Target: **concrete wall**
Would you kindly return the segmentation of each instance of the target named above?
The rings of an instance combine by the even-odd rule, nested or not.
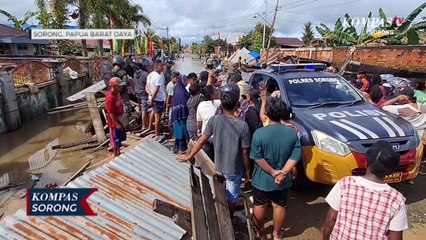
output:
[[[426,72],[426,46],[377,46],[373,47],[357,47],[357,50],[354,52],[352,60],[368,65],[373,65],[378,67],[398,69],[417,72]],[[349,51],[349,48],[333,48],[335,49],[327,48],[302,48],[300,49],[279,49],[271,51],[269,55],[271,56],[271,52],[278,52],[282,55],[295,55],[300,57],[311,58],[324,61],[331,61],[333,65],[340,67],[343,63]],[[266,52],[262,52],[263,58]]]
[[[1,95],[0,98],[0,135],[6,132],[7,130],[6,121],[4,113],[3,104],[3,99]]]
[[[59,102],[58,95],[58,87],[55,81],[51,81],[39,85],[39,92],[32,94],[28,89],[24,88],[17,90],[17,98],[21,120],[23,124],[27,122],[36,117],[46,113],[48,109],[52,108],[57,107]],[[68,104],[66,98],[90,85],[89,78],[85,74],[76,79],[64,78],[63,93],[62,97],[64,104]]]

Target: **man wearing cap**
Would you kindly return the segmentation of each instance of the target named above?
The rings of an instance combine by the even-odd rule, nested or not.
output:
[[[325,199],[330,207],[326,217],[326,221],[323,230],[323,240],[340,240],[379,239],[402,240],[404,230],[408,229],[407,212],[405,202],[405,197],[399,192],[384,182],[384,177],[388,174],[392,174],[399,165],[400,156],[392,149],[392,145],[385,141],[378,141],[368,150],[365,156],[367,161],[367,168],[365,176],[351,176],[341,179],[333,188]]]
[[[387,111],[397,115],[401,117],[410,123],[417,131],[417,133],[421,141],[425,146],[426,142],[426,106],[418,103],[416,103],[415,91],[411,87],[407,86],[400,89],[398,96],[385,102],[382,106],[383,109]],[[424,163],[419,174],[426,175],[426,171]]]
[[[126,122],[126,116],[124,112],[124,104],[120,94],[125,83],[121,79],[117,77],[110,78],[109,84],[111,88],[107,93],[106,97],[105,106],[107,114],[107,123],[109,127],[110,135],[110,142],[115,156],[121,155],[120,154],[121,141],[125,140],[126,136],[125,128]]]
[[[426,141],[426,133],[424,130],[426,127],[426,106],[416,103],[415,92],[411,87],[404,87],[398,92],[398,96],[385,102],[382,107],[385,110],[401,117],[412,124],[417,131],[420,138],[425,145]]]
[[[124,103],[126,112],[130,113],[132,110],[132,106],[131,106],[129,97],[126,85],[130,85],[127,71],[125,69],[126,63],[124,59],[119,55],[118,55],[113,58],[113,64],[112,62],[113,67],[112,72],[112,76],[120,78],[124,83],[121,93],[121,96]]]
[[[135,73],[135,74],[134,78],[136,79],[135,84],[135,88],[136,96],[137,96],[140,108],[142,121],[142,131],[146,130],[148,127],[148,112],[149,108],[148,101],[148,94],[145,89],[147,84],[147,78],[149,74],[152,70],[153,62],[149,59],[144,57],[137,60],[137,64],[139,68]]]

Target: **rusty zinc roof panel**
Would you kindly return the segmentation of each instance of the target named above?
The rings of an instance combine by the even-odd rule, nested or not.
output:
[[[13,216],[8,216],[0,222],[0,239],[119,239],[180,239],[185,232],[170,219],[152,211],[152,202],[157,198],[171,203],[190,211],[190,186],[188,174],[188,164],[175,161],[173,155],[167,148],[152,140],[147,140],[101,167],[87,173],[68,184],[68,188],[96,188],[100,189],[89,197],[88,202],[97,216],[77,217],[66,216],[56,217],[51,216],[41,217],[27,217],[25,209],[18,210]]]

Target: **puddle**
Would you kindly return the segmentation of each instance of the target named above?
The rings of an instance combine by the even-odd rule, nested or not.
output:
[[[55,145],[92,138],[90,134],[84,134],[81,130],[81,126],[90,121],[90,116],[87,109],[82,110],[41,116],[26,124],[17,131],[0,136],[0,184],[14,184],[18,185],[28,180],[33,174],[42,175],[39,185],[47,184],[50,182],[60,184],[64,182],[88,161],[96,159],[102,159],[106,156],[105,152],[101,151],[92,154],[92,149],[83,150],[76,148],[56,150],[50,148]]]

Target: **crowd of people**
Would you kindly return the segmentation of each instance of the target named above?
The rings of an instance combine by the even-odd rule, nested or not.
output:
[[[417,132],[419,138],[423,144],[426,144],[426,92],[425,93],[426,87],[424,82],[420,82],[415,79],[390,82],[378,75],[374,75],[368,76],[366,72],[361,69],[358,73],[356,78],[348,78],[348,81],[363,94],[370,103],[402,118],[409,122]],[[425,163],[423,160],[419,174],[422,175],[426,175]],[[412,180],[407,183],[414,184]]]
[[[177,160],[194,162],[194,156],[203,148],[214,162],[216,168],[225,178],[226,194],[231,215],[234,213],[236,204],[240,196],[242,186],[251,187],[254,207],[253,214],[256,235],[259,239],[266,234],[263,227],[268,206],[272,205],[274,226],[272,234],[274,239],[281,239],[284,233],[283,228],[286,217],[287,195],[296,171],[296,165],[301,159],[300,134],[296,126],[289,122],[291,113],[290,109],[282,99],[279,91],[269,94],[265,83],[259,83],[259,89],[255,89],[242,80],[239,65],[235,65],[223,83],[215,69],[204,71],[198,75],[195,73],[183,74],[173,69],[173,61],[152,60],[141,57],[133,66],[133,74],[125,77],[133,79],[134,89],[140,108],[143,129],[154,129],[156,138],[160,142],[164,140],[160,124],[161,118],[167,118],[169,125],[169,132],[175,143],[174,148]],[[402,231],[408,228],[404,196],[384,182],[384,175],[392,173],[399,163],[399,156],[388,142],[379,141],[373,145],[366,155],[367,163],[367,172],[365,176],[344,178],[336,184],[325,200],[330,206],[324,228],[324,239],[402,239]],[[426,144],[426,108],[417,101],[425,101],[426,94],[413,82],[409,85],[395,88],[385,82],[378,75],[369,79],[364,71],[360,71],[356,79],[347,80],[365,95],[370,102],[411,122],[417,130],[422,142]],[[106,103],[112,145],[115,155],[119,154],[120,142],[125,126],[122,119],[126,109],[118,107],[125,105],[126,99],[121,97],[126,80],[118,67],[115,76],[109,82],[111,89],[108,93]],[[195,143],[192,149],[188,152],[188,144],[191,139]]]

